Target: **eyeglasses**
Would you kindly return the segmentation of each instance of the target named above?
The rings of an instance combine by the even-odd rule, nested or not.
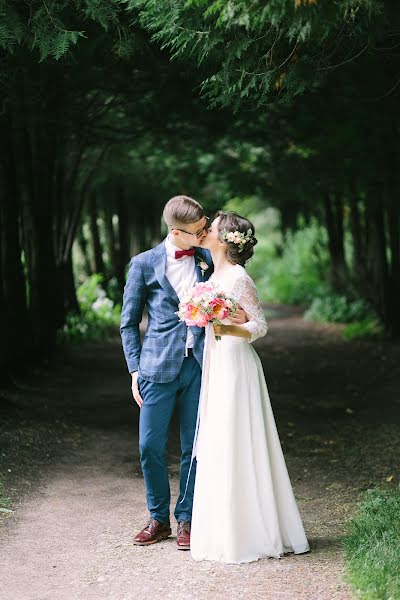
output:
[[[203,227],[198,231],[194,233],[189,232],[185,230],[177,228],[173,228],[173,229],[186,233],[186,234],[194,236],[198,239],[200,238],[203,233],[205,229],[207,229],[209,225],[210,219],[209,217],[205,216],[206,222],[205,226]]]

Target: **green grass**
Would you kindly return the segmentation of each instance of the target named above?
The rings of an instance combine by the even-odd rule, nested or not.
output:
[[[381,336],[383,332],[382,326],[376,319],[366,318],[366,319],[349,324],[343,331],[344,338],[348,340],[359,339],[372,338]]]
[[[353,587],[356,597],[365,600],[400,600],[400,491],[369,490],[360,505],[358,513],[350,522],[348,526],[348,532],[344,540],[345,552],[345,579]]]
[[[11,500],[5,494],[4,488],[4,484],[0,476],[0,512],[9,512],[11,509]]]

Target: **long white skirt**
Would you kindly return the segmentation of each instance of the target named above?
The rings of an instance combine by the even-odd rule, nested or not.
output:
[[[227,336],[216,342],[208,329],[207,334],[199,412],[200,423],[196,445],[197,466],[191,532],[191,555],[196,560],[212,560],[227,563],[240,563],[254,561],[262,557],[280,557],[286,552],[303,553],[309,550],[308,544],[289,478],[278,435],[260,359],[251,344],[242,338]]]

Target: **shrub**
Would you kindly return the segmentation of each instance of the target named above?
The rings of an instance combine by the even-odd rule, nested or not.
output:
[[[59,342],[78,342],[84,339],[104,339],[108,338],[120,321],[120,313],[121,309],[119,304],[115,304],[107,295],[106,291],[100,286],[104,278],[98,274],[94,274],[86,279],[84,283],[77,289],[77,296],[80,307],[80,314],[68,314],[64,328],[58,332],[58,338]]]
[[[352,300],[329,289],[326,276],[329,269],[329,255],[327,247],[327,235],[326,228],[322,226],[314,219],[306,224],[299,219],[297,231],[281,234],[279,212],[271,208],[265,208],[262,202],[255,197],[240,197],[229,200],[225,208],[247,215],[255,224],[258,241],[254,255],[247,267],[249,274],[255,279],[259,296],[262,302],[268,302],[310,305],[305,314],[306,319],[322,322],[351,323],[342,333],[348,339],[373,336],[381,333],[381,327],[374,311],[364,299]],[[346,256],[351,260],[352,253],[351,236],[345,235]]]
[[[352,323],[346,326],[343,332],[343,336],[348,340],[367,338],[376,337],[382,335],[383,331],[382,325],[375,319],[368,318],[363,320]]]
[[[10,507],[11,503],[11,498],[7,497],[4,489],[4,484],[2,476],[0,476],[0,513],[11,513],[12,511]]]
[[[328,256],[326,248],[326,230],[314,221],[295,232],[287,232],[281,240],[278,246],[271,250],[271,245],[266,243],[259,235],[260,242],[255,248],[255,256],[249,267],[250,274],[256,278],[259,293],[261,301],[270,301],[279,303],[300,304],[308,304],[317,296],[325,292],[326,288],[325,279],[325,274],[328,264]]]
[[[119,285],[118,281],[116,277],[112,277],[108,282],[106,292],[107,297],[111,299],[114,303],[115,305],[119,304],[118,305],[122,304],[122,297],[123,295],[119,286]]]
[[[331,292],[325,292],[322,296],[316,297],[312,302],[310,307],[304,315],[305,319],[322,322],[352,323],[356,321],[362,321],[366,319],[373,320],[375,316],[369,304],[364,299],[350,300],[344,296],[338,295]]]

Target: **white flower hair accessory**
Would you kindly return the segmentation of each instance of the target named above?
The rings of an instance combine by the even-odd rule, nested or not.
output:
[[[251,229],[249,228],[246,233],[244,233],[237,231],[231,232],[225,228],[221,231],[222,239],[228,242],[238,245],[238,251],[240,254],[243,250],[247,242],[253,242],[253,234]]]

